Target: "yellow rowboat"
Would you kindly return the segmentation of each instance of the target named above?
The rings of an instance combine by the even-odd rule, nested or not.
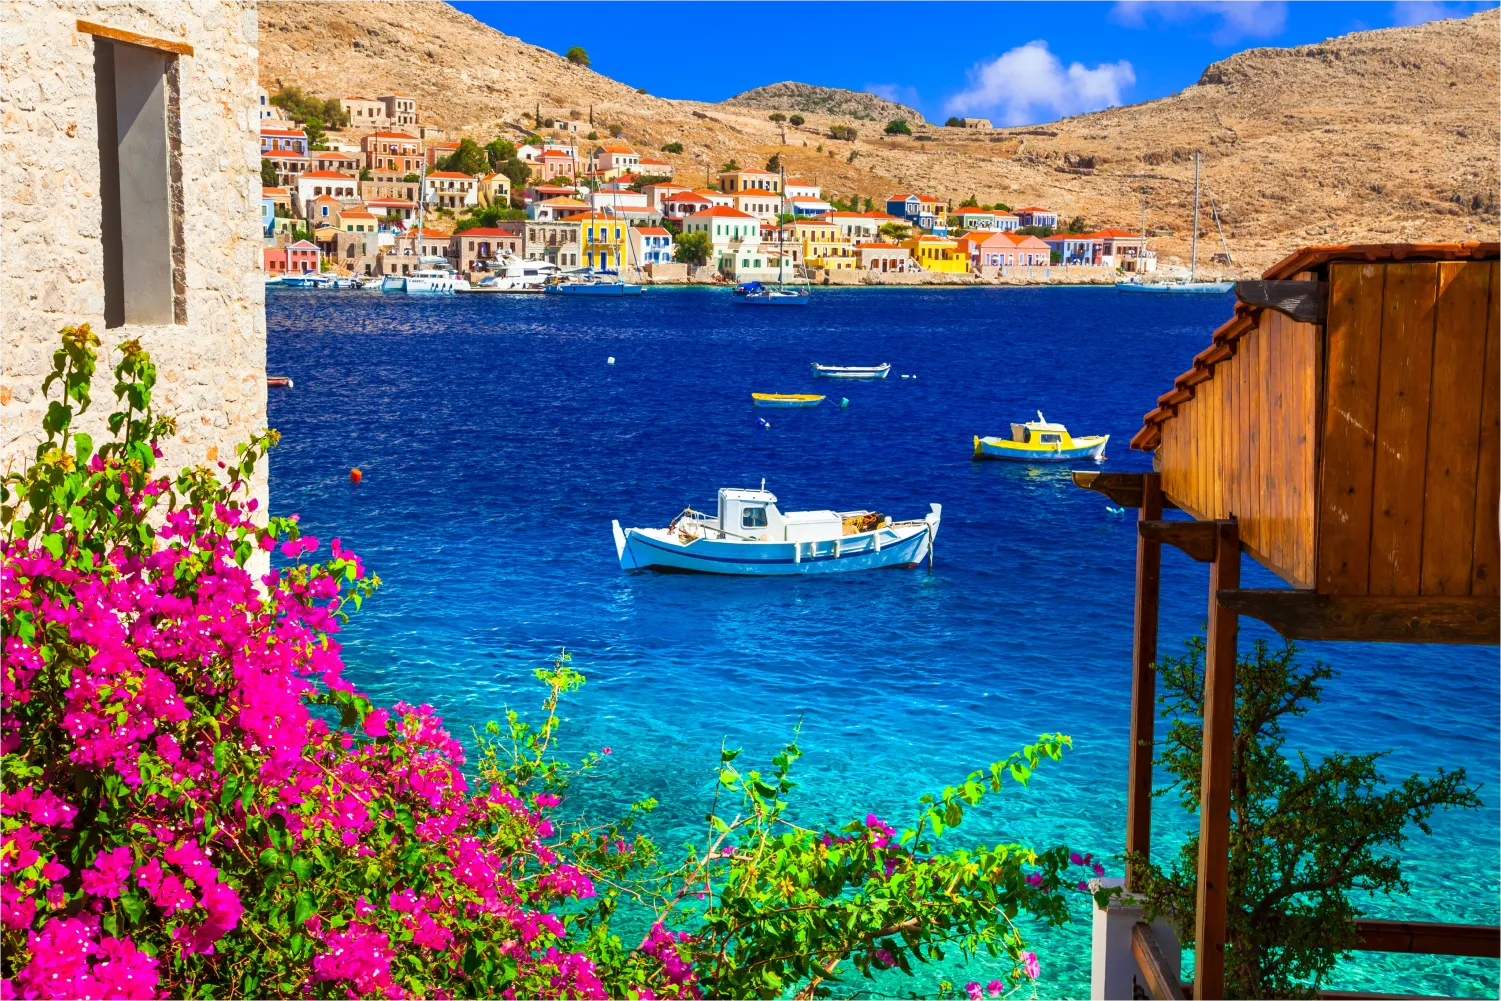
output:
[[[815,407],[826,398],[821,395],[799,394],[779,394],[751,393],[753,405],[757,407],[786,408]]]
[[[1037,421],[1011,424],[1011,438],[974,436],[974,459],[995,459],[1032,462],[1053,462],[1070,461],[1089,458],[1101,460],[1109,435],[1072,437],[1062,424],[1046,422],[1039,410]]]

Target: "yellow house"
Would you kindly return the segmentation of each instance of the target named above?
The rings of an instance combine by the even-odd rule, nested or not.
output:
[[[964,274],[969,272],[969,262],[966,256],[958,250],[958,241],[926,234],[903,241],[899,244],[908,250],[916,264],[923,270],[935,272]]]
[[[483,206],[494,204],[504,207],[509,206],[511,189],[511,184],[506,175],[496,172],[480,177],[477,189],[479,204]]]
[[[351,208],[342,210],[337,213],[338,229],[347,233],[376,233],[378,228],[378,221],[373,214],[362,208]]]
[[[818,217],[810,219],[799,219],[788,224],[788,236],[801,245],[806,267],[830,270],[855,270],[858,264],[853,245],[842,228],[835,222],[827,217]]]
[[[612,216],[600,213],[581,213],[567,217],[562,221],[579,225],[581,231],[579,237],[583,253],[581,264],[588,267],[609,268],[619,269],[624,263],[624,251],[626,223]]]
[[[720,191],[731,194],[754,190],[773,192],[781,192],[781,176],[766,170],[754,168],[742,168],[734,170],[721,172],[717,175]]]

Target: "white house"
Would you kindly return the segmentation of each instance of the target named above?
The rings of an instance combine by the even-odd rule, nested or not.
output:
[[[593,169],[597,171],[616,174],[636,171],[640,163],[640,155],[628,145],[618,142],[607,142],[595,148],[592,153]]]
[[[801,198],[810,198],[817,199],[821,197],[821,186],[798,179],[791,179],[786,182],[784,194],[790,199]]]
[[[781,193],[758,189],[746,189],[732,195],[734,208],[754,216],[763,221],[775,221],[783,210],[783,198]]]
[[[787,201],[787,208],[796,218],[811,218],[825,215],[833,211],[833,206],[828,202],[819,198],[800,197],[802,198],[789,197]]]
[[[294,183],[295,210],[306,219],[306,207],[319,197],[327,196],[346,204],[354,204],[360,201],[358,177],[334,171],[315,170],[296,175]]]
[[[591,192],[589,196],[589,203],[592,208],[602,211],[618,208],[638,207],[643,208],[650,207],[647,195],[641,192],[627,189],[623,190],[599,190]]]
[[[653,158],[639,158],[637,165],[637,172],[643,175],[673,177],[675,170],[672,164]]]
[[[747,271],[766,271],[767,256],[761,245],[761,225],[757,217],[733,208],[714,206],[689,217],[683,224],[684,233],[704,233],[709,237],[712,249],[710,259],[722,272],[734,276]]]
[[[877,240],[880,222],[866,214],[846,211],[832,211],[827,214],[827,220],[837,226],[842,239],[856,245]]]
[[[629,250],[627,260],[639,266],[656,263],[671,263],[674,259],[675,245],[671,234],[668,230],[658,227],[640,227],[632,226],[627,231]]]
[[[653,208],[661,210],[663,201],[669,196],[677,194],[690,193],[691,189],[685,186],[668,182],[645,185],[641,190],[648,196],[648,204]]]
[[[462,172],[448,171],[434,171],[426,174],[423,180],[424,203],[452,209],[458,209],[478,204],[478,179]]]
[[[574,198],[560,196],[530,203],[526,210],[529,218],[541,222],[555,221],[588,212],[590,208],[589,204]]]

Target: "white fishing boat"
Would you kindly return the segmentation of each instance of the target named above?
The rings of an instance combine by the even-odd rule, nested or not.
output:
[[[877,366],[834,366],[811,363],[811,368],[815,377],[827,378],[865,380],[874,379],[883,379],[887,377],[891,367],[888,362]]]
[[[555,263],[538,260],[523,260],[508,253],[497,261],[496,266],[476,281],[472,276],[469,283],[458,283],[457,292],[524,294],[541,294],[547,282],[560,276],[562,271]]]
[[[874,511],[780,511],[776,496],[763,488],[759,489],[720,489],[714,515],[685,509],[664,528],[622,528],[618,520],[611,522],[617,553],[622,569],[649,569],[739,575],[800,575],[898,567],[914,567],[927,560],[931,567],[934,541],[941,522],[941,505],[932,503],[928,514],[919,519],[898,522]]]

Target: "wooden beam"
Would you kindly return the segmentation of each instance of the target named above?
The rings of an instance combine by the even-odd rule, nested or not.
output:
[[[1141,508],[1144,488],[1143,484],[1146,477],[1159,475],[1152,473],[1125,473],[1079,470],[1072,473],[1073,482],[1076,486],[1102,493],[1121,508]],[[1177,505],[1163,497],[1162,509],[1177,509]]]
[[[1146,856],[1150,850],[1156,666],[1159,615],[1161,544],[1138,533],[1135,592],[1126,848],[1128,856],[1134,853]],[[1141,474],[1140,523],[1160,520],[1163,503],[1159,474]],[[1129,862],[1126,869],[1126,890],[1132,889],[1133,867]]]
[[[1216,1000],[1224,997],[1232,743],[1234,727],[1238,620],[1235,612],[1217,601],[1220,591],[1239,588],[1240,554],[1237,523],[1231,520],[1200,523],[1214,530],[1215,549],[1210,574],[1204,696],[1198,868],[1195,922],[1195,964],[1193,997]]]
[[[1501,958],[1501,927],[1496,926],[1358,919],[1356,923],[1362,940],[1351,948],[1360,951],[1397,952],[1418,954]]]
[[[1137,922],[1132,928],[1131,951],[1144,980],[1147,991],[1156,1001],[1185,1001],[1185,995],[1176,977],[1171,975],[1163,952],[1150,926],[1144,922]]]
[[[1221,594],[1220,602],[1235,612],[1264,621],[1288,639],[1443,643],[1501,645],[1501,604],[1493,597],[1322,595],[1310,590],[1262,589],[1228,589]]]
[[[1235,282],[1234,291],[1239,301],[1248,305],[1271,309],[1296,321],[1312,324],[1323,324],[1327,318],[1328,283],[1316,281],[1274,280],[1270,281],[1252,280]]]
[[[183,42],[152,37],[127,30],[80,19],[75,22],[77,31],[123,43],[179,55],[192,56],[194,51],[192,46]]]
[[[1170,544],[1181,550],[1195,560],[1201,562],[1213,562],[1216,557],[1216,541],[1218,537],[1215,521],[1184,521],[1144,520],[1139,522],[1139,535],[1154,542]]]

